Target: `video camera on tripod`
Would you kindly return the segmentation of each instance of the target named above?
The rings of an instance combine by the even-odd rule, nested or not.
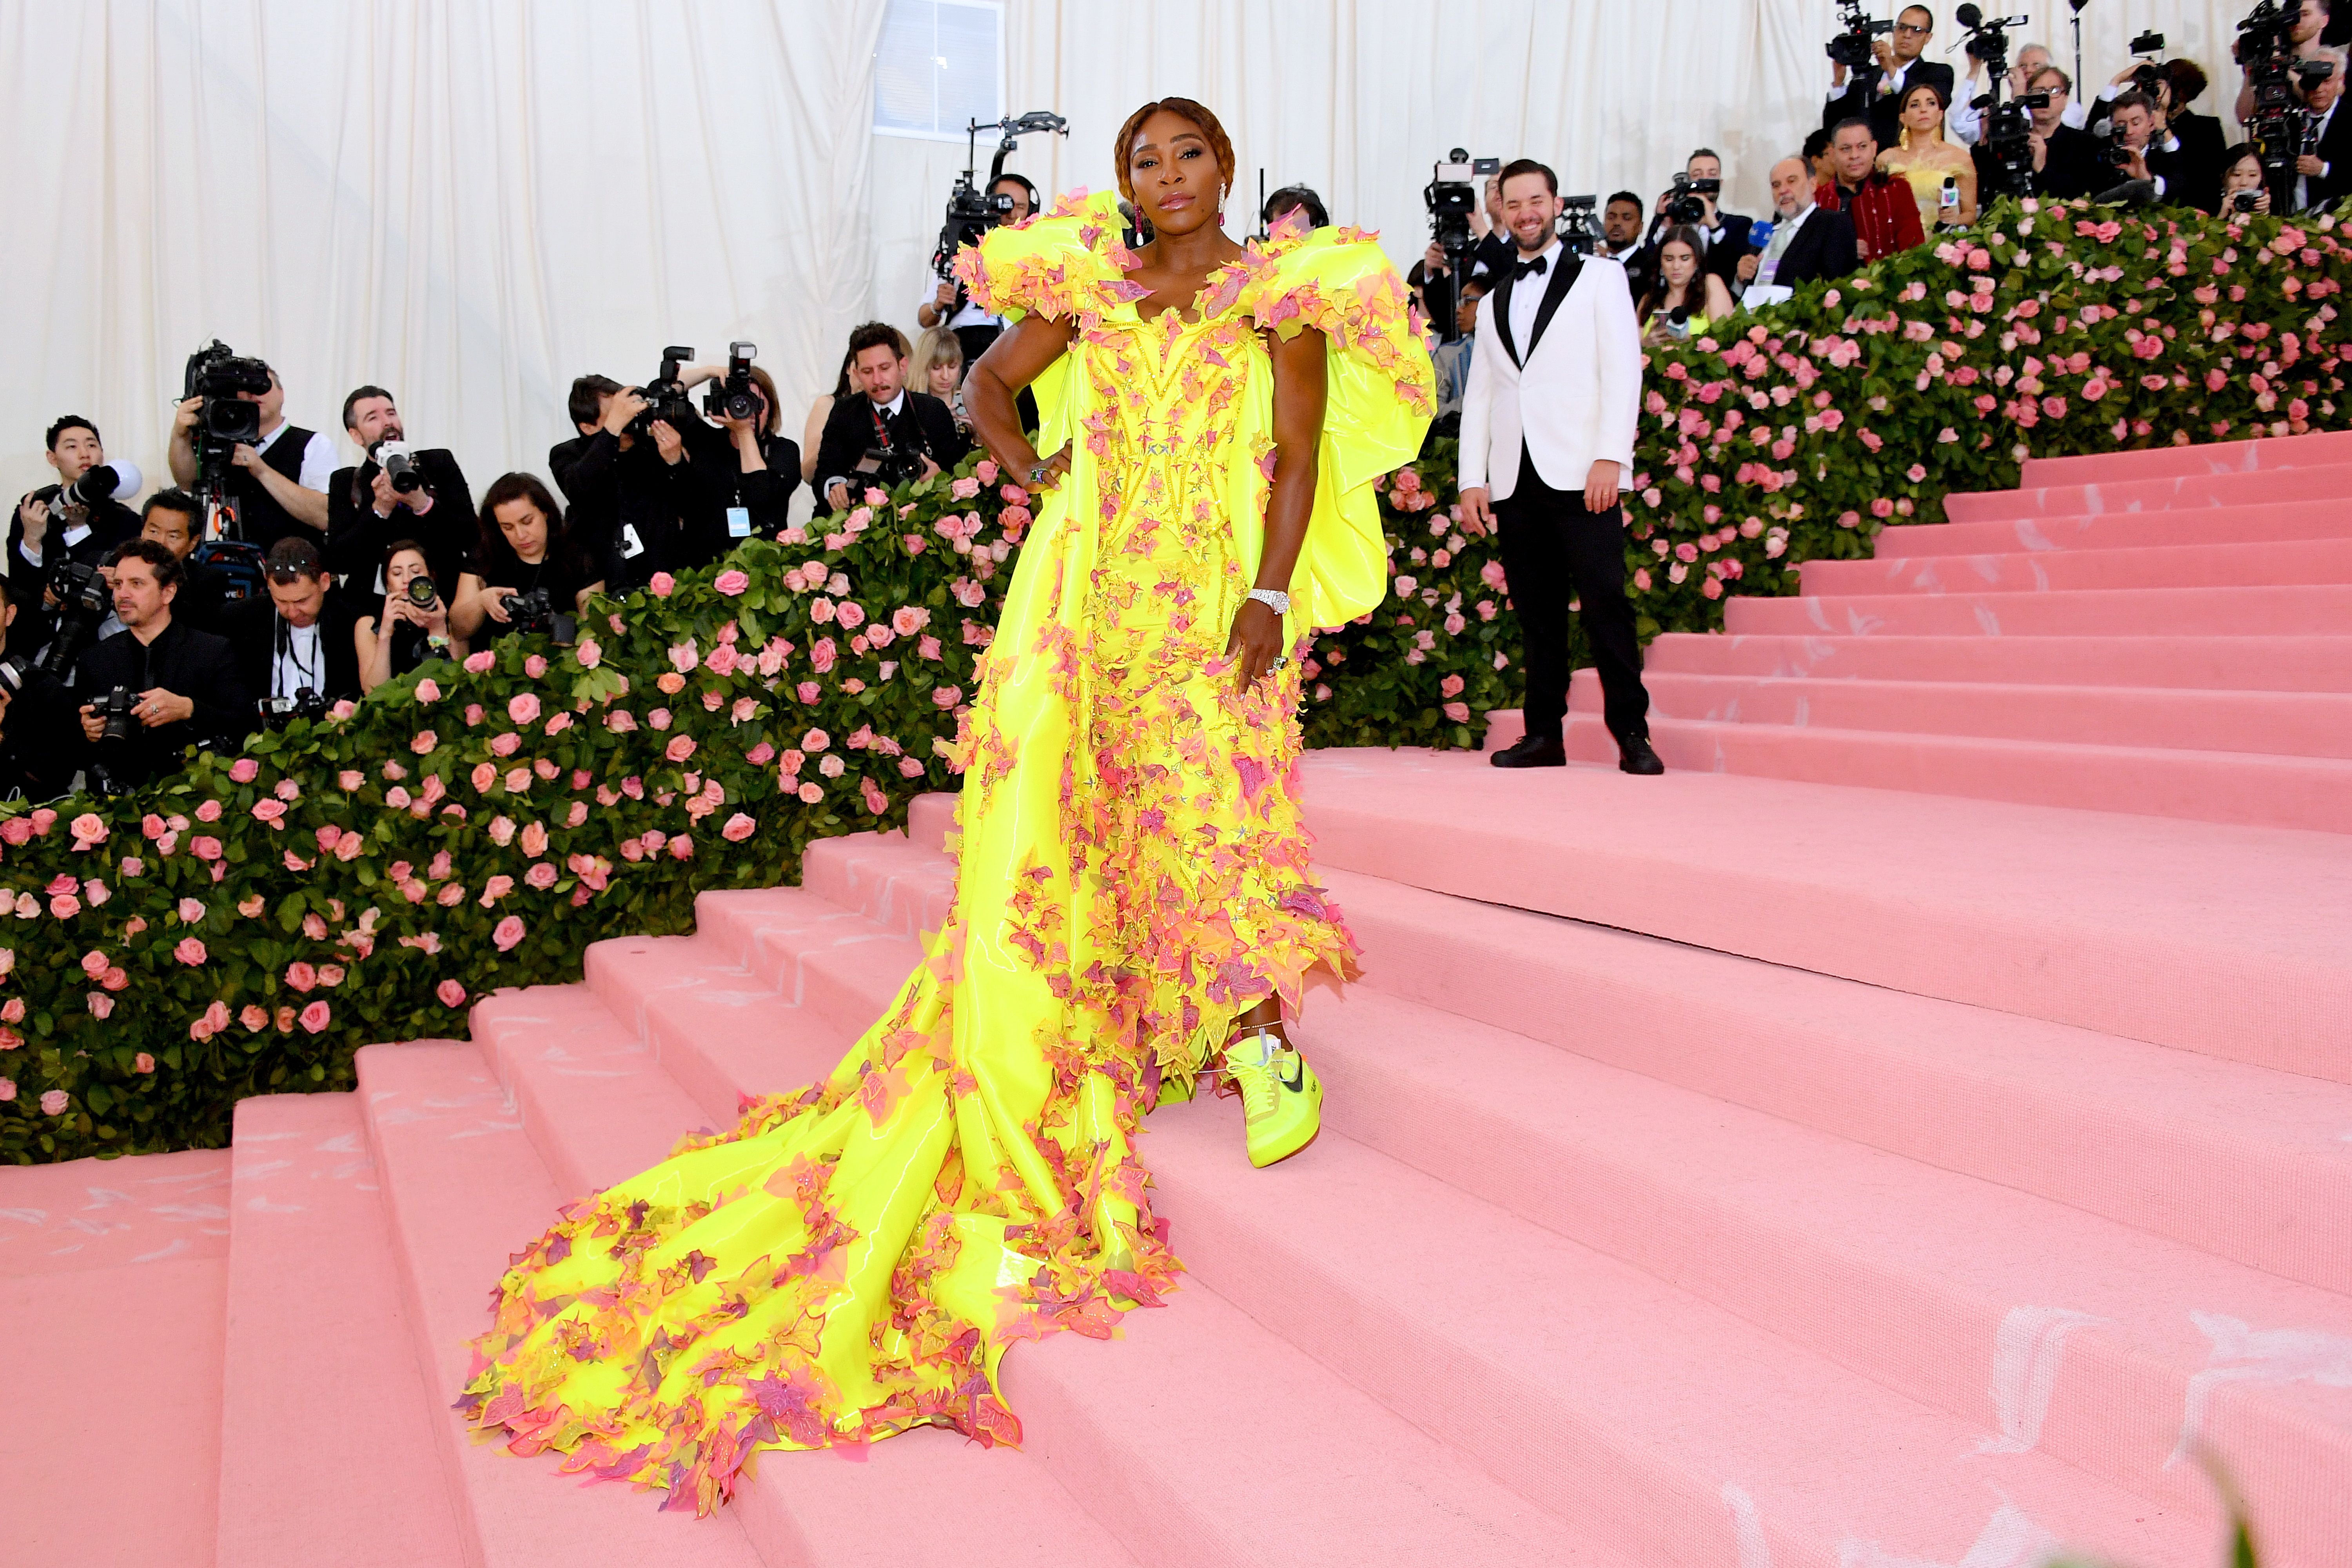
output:
[[[1841,32],[1831,39],[1825,48],[1832,62],[1856,71],[1874,63],[1874,39],[1892,33],[1895,24],[1890,20],[1875,20],[1867,15],[1864,0],[1839,0]]]
[[[1565,255],[1590,257],[1594,254],[1601,238],[1601,232],[1598,218],[1598,197],[1594,194],[1562,197],[1563,211],[1557,226]]]
[[[2048,91],[2010,96],[2007,27],[2025,26],[2031,18],[2021,16],[1985,19],[1978,5],[1961,4],[1954,17],[1966,33],[1963,41],[1968,56],[1984,64],[1988,76],[1988,91],[1972,101],[1981,117],[1986,161],[1986,196],[2024,196],[2032,193],[2033,174],[2031,110],[2049,106]]]
[[[993,122],[969,122],[967,164],[950,193],[945,220],[931,259],[932,274],[944,282],[950,278],[953,258],[964,246],[979,244],[988,231],[1009,218],[1014,206],[1011,194],[995,192],[992,187],[1003,175],[1004,160],[1016,150],[1020,135],[1042,132],[1067,135],[1066,120],[1050,111],[1032,111],[1017,118],[1008,117]],[[977,132],[983,128],[1002,132],[984,184],[974,184]],[[954,310],[961,308],[965,294],[959,285]]]
[[[203,542],[190,559],[194,564],[220,569],[229,597],[251,597],[263,592],[262,552],[245,539],[236,500],[228,488],[237,446],[257,444],[262,437],[259,404],[241,395],[251,394],[255,399],[270,389],[270,368],[261,360],[239,355],[218,339],[189,356],[184,371],[182,399],[202,398],[191,439],[199,469],[193,493],[201,509]]]
[[[2238,26],[2237,55],[2254,99],[2253,112],[2245,121],[2248,138],[2263,163],[2274,214],[2291,210],[2297,175],[2296,162],[2305,153],[2315,150],[2317,118],[2303,104],[2302,94],[2334,72],[2333,61],[2298,58],[2292,33],[2301,16],[2300,0],[2261,0]]]
[[[1464,270],[1464,261],[1474,244],[1469,223],[1479,204],[1475,180],[1497,174],[1501,160],[1492,157],[1472,159],[1465,150],[1458,147],[1450,150],[1446,160],[1433,165],[1433,180],[1424,189],[1424,201],[1431,219],[1433,241],[1444,249],[1457,275]]]

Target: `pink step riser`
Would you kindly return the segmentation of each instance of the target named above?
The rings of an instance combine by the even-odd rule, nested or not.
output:
[[[2214,507],[2278,504],[2324,500],[2352,493],[2352,464],[2342,463],[2246,474],[2218,474],[2108,481],[2003,492],[1955,492],[1945,497],[1945,515],[1952,522],[1994,521],[2029,516],[2178,510]]]
[[[2079,746],[2130,746],[2342,759],[2352,758],[2352,694],[2137,689],[2081,686],[2018,686],[1738,677],[1652,672],[1646,678],[1654,718],[2049,742]],[[1579,669],[1571,681],[1570,710],[1598,714],[1602,708],[1598,672]]]
[[[2339,499],[2263,506],[2226,506],[2190,510],[2092,514],[2078,516],[2042,515],[1981,522],[1899,525],[1883,529],[1873,541],[1874,559],[1930,559],[1951,555],[2042,553],[2275,542],[2339,542],[2352,535],[2352,501]]]
[[[1734,597],[1726,605],[1726,630],[1732,634],[1866,636],[1908,635],[2342,636],[2352,626],[2352,585],[2324,584],[2294,587],[2103,590],[1931,595],[1854,595],[1826,598]]]
[[[1867,637],[1666,634],[1654,640],[1644,652],[1646,669],[1662,673],[2137,688],[2352,692],[2352,637]]]
[[[2200,543],[2165,546],[1887,557],[1865,561],[1811,561],[1801,568],[1804,592],[1812,596],[1866,595],[1894,593],[1942,594],[2032,593],[2089,589],[2194,589],[2352,583],[2352,537],[2286,542]]]
[[[2021,483],[2029,489],[2121,479],[2149,479],[2205,475],[2242,475],[2254,472],[2352,462],[2352,432],[2333,431],[2280,437],[2269,437],[2025,460]]]

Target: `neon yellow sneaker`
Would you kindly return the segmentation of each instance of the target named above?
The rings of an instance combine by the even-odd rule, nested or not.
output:
[[[1254,1166],[1264,1168],[1296,1154],[1311,1143],[1320,1131],[1321,1083],[1297,1049],[1266,1029],[1229,1041],[1224,1057],[1225,1080],[1243,1100],[1248,1155]]]

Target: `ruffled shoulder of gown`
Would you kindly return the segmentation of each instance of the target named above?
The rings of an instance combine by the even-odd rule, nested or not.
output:
[[[1123,243],[1125,222],[1116,190],[1091,195],[1077,191],[1062,195],[1050,209],[1021,223],[992,228],[979,246],[961,248],[954,260],[953,272],[985,310],[1016,319],[1032,314],[1088,324],[1115,313],[1149,291],[1125,276],[1139,260]]]
[[[1374,481],[1417,457],[1435,408],[1433,372],[1404,284],[1371,233],[1352,227],[1325,227],[1303,234],[1278,226],[1273,238],[1252,246],[1251,260],[1236,269],[1239,289],[1231,303],[1248,311],[1257,326],[1286,338],[1309,326],[1323,332],[1328,344],[1325,421],[1313,517],[1292,590],[1295,598],[1304,590],[1307,619],[1318,627],[1339,625],[1377,607],[1386,596],[1389,562]]]

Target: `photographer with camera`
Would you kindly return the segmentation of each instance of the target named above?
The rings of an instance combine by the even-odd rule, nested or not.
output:
[[[1824,211],[1845,214],[1853,225],[1859,261],[1867,263],[1924,244],[1925,235],[1916,204],[1908,184],[1900,184],[1877,166],[1879,150],[1868,120],[1857,116],[1841,121],[1832,132],[1832,153],[1836,174],[1834,180],[1815,185],[1814,201]]]
[[[383,586],[375,576],[391,539],[406,535],[423,542],[436,580],[453,583],[473,542],[474,516],[469,488],[453,454],[445,448],[415,449],[408,443],[402,416],[392,394],[381,386],[362,385],[346,395],[342,423],[349,437],[364,456],[362,464],[336,470],[329,484],[329,524],[323,554],[329,569],[371,593]]]
[[[53,798],[69,789],[80,742],[73,698],[58,676],[43,668],[28,649],[11,649],[20,612],[17,593],[0,576],[0,800]]]
[[[2241,67],[2247,67],[2247,78],[2234,107],[2234,117],[2252,133],[2260,112],[2259,86],[2246,51],[2248,43],[2274,43],[2297,62],[2317,59],[2326,47],[2324,37],[2330,30],[2332,0],[2269,0],[2242,25],[2236,57]],[[2285,15],[2284,26],[2256,25],[2259,19],[2275,16],[2283,10]]]
[[[1846,31],[1832,42],[1828,50],[1834,68],[1822,123],[1832,127],[1847,118],[1866,118],[1882,150],[1900,146],[1902,104],[1907,89],[1923,83],[1934,84],[1947,106],[1954,98],[1955,74],[1951,65],[1921,58],[1934,30],[1934,16],[1926,5],[1906,5],[1892,25],[1866,21],[1860,0],[1843,0]]]
[[[574,380],[567,408],[580,435],[550,449],[550,469],[570,505],[569,537],[602,580],[621,595],[643,588],[656,572],[683,570],[693,552],[685,548],[688,517],[703,510],[683,433],[656,410],[646,388],[627,387],[598,374]],[[701,436],[708,428],[693,415],[681,386],[664,397],[667,411]],[[677,363],[666,356],[665,368],[676,374]]]
[[[2074,125],[2068,117],[2074,112],[2072,77],[2054,64],[2040,67],[2027,80],[2025,96],[2044,98],[2047,101],[2030,108],[2029,135],[2032,163],[2032,193],[2038,196],[2066,200],[2091,195],[2112,184],[2100,140]]]
[[[138,537],[162,545],[181,563],[182,578],[173,605],[174,618],[195,629],[218,634],[231,599],[222,574],[193,559],[202,540],[201,504],[185,491],[174,487],[157,491],[146,500],[141,513]],[[118,622],[101,629],[106,636],[121,627]]]
[[[2316,58],[2333,66],[2330,74],[2308,84],[2304,90],[2304,109],[2311,118],[2305,132],[2305,151],[2300,152],[2294,163],[2296,212],[2306,212],[2334,208],[2352,188],[2352,132],[2336,118],[2345,86],[2347,59],[2345,50],[2325,50]]]
[[[1769,175],[1777,216],[1764,247],[1738,258],[1736,272],[1743,307],[1751,310],[1788,300],[1797,285],[1816,280],[1846,277],[1858,268],[1858,247],[1852,219],[1843,212],[1824,210],[1815,199],[1808,165],[1801,157],[1790,156],[1775,164]]]
[[[1649,227],[1645,247],[1654,257],[1668,228],[1685,226],[1697,230],[1706,243],[1706,268],[1732,285],[1738,259],[1750,252],[1749,237],[1755,220],[1746,216],[1719,210],[1718,203],[1723,176],[1722,160],[1713,149],[1700,147],[1690,154],[1684,170],[1659,197]]]
[[[768,372],[751,362],[752,344],[739,342],[731,346],[729,363],[699,368],[684,379],[688,386],[707,379],[713,383],[705,403],[705,412],[726,433],[727,451],[690,466],[701,497],[685,536],[692,543],[690,565],[706,565],[748,537],[773,540],[785,527],[791,497],[801,482],[802,460],[798,443],[782,435],[782,418],[775,386]]]
[[[236,651],[242,682],[257,698],[257,726],[273,728],[297,717],[319,719],[337,701],[358,699],[362,690],[348,607],[335,592],[332,577],[317,547],[297,536],[274,543],[265,559],[266,595],[232,605],[223,619],[223,632]]]
[[[2231,217],[2250,214],[2268,216],[2273,207],[2259,151],[2250,142],[2241,142],[2226,151],[2222,187],[2221,216]]]
[[[904,335],[885,322],[867,322],[854,330],[850,340],[855,369],[865,392],[836,402],[821,439],[818,461],[820,493],[828,510],[845,510],[868,486],[884,489],[953,468],[970,450],[970,441],[959,433],[947,405],[938,398],[904,387],[908,351]]]
[[[2113,180],[2145,183],[2152,188],[2154,201],[2176,200],[2176,184],[2182,176],[2184,162],[2177,145],[2164,135],[2160,108],[2152,95],[2133,88],[2114,99],[2104,154]],[[2100,193],[2107,199],[2116,199],[2112,191]]]
[[[385,585],[381,608],[354,619],[353,646],[362,691],[368,691],[435,658],[463,658],[468,651],[465,639],[452,636],[448,609],[429,568],[423,544],[404,538],[388,544],[379,574]]]
[[[284,387],[277,373],[264,362],[253,361],[267,381],[267,389],[240,388],[233,397],[259,405],[254,439],[233,444],[222,486],[224,499],[235,506],[241,540],[264,552],[278,539],[291,534],[320,542],[328,525],[328,487],[336,466],[331,438],[284,420]],[[186,397],[179,405],[169,439],[168,462],[175,484],[196,488],[204,475],[199,451],[199,424],[210,397],[199,395]]]
[[[109,795],[174,771],[189,745],[233,745],[252,729],[253,704],[231,645],[224,637],[194,629],[174,616],[173,606],[183,578],[180,560],[162,545],[142,538],[120,545],[110,563],[115,615],[125,629],[103,639],[83,655],[74,673],[86,764],[93,789]]]
[[[966,363],[974,363],[1006,326],[1003,317],[990,314],[971,300],[961,283],[943,271],[937,276],[933,289],[917,308],[918,325],[925,329],[943,325],[954,332],[964,348]],[[991,223],[1018,224],[1037,211],[1038,198],[1034,184],[1017,174],[1003,173],[990,182],[986,195],[1010,202],[1009,208]],[[944,259],[951,265],[951,251]]]
[[[20,500],[10,531],[5,574],[27,614],[18,640],[28,648],[46,644],[56,623],[57,596],[50,590],[58,568],[70,563],[87,572],[98,569],[117,546],[138,532],[138,517],[123,502],[142,483],[138,468],[127,463],[107,463],[98,428],[82,416],[66,416],[57,420],[46,432],[47,458],[59,482],[37,489]]]
[[[605,591],[592,558],[566,530],[563,511],[536,476],[517,472],[501,476],[487,490],[481,507],[477,556],[461,575],[449,618],[451,632],[478,648],[513,634],[546,633],[560,642],[572,641],[575,618],[590,595]]]
[[[1975,100],[1981,95],[1978,87],[1985,69],[1985,61],[1973,52],[1969,54],[1965,85],[1957,95],[1948,118],[1948,128],[1954,141],[1970,147],[1980,145],[1986,132],[1983,112]],[[2023,98],[2039,90],[2034,84],[2040,73],[2056,65],[2051,50],[2041,43],[2028,43],[2020,47],[2007,75],[2006,85],[2010,100]],[[2057,122],[2079,131],[2087,125],[2086,106],[2071,100],[2058,115]],[[2067,92],[2072,95],[2071,77]]]

